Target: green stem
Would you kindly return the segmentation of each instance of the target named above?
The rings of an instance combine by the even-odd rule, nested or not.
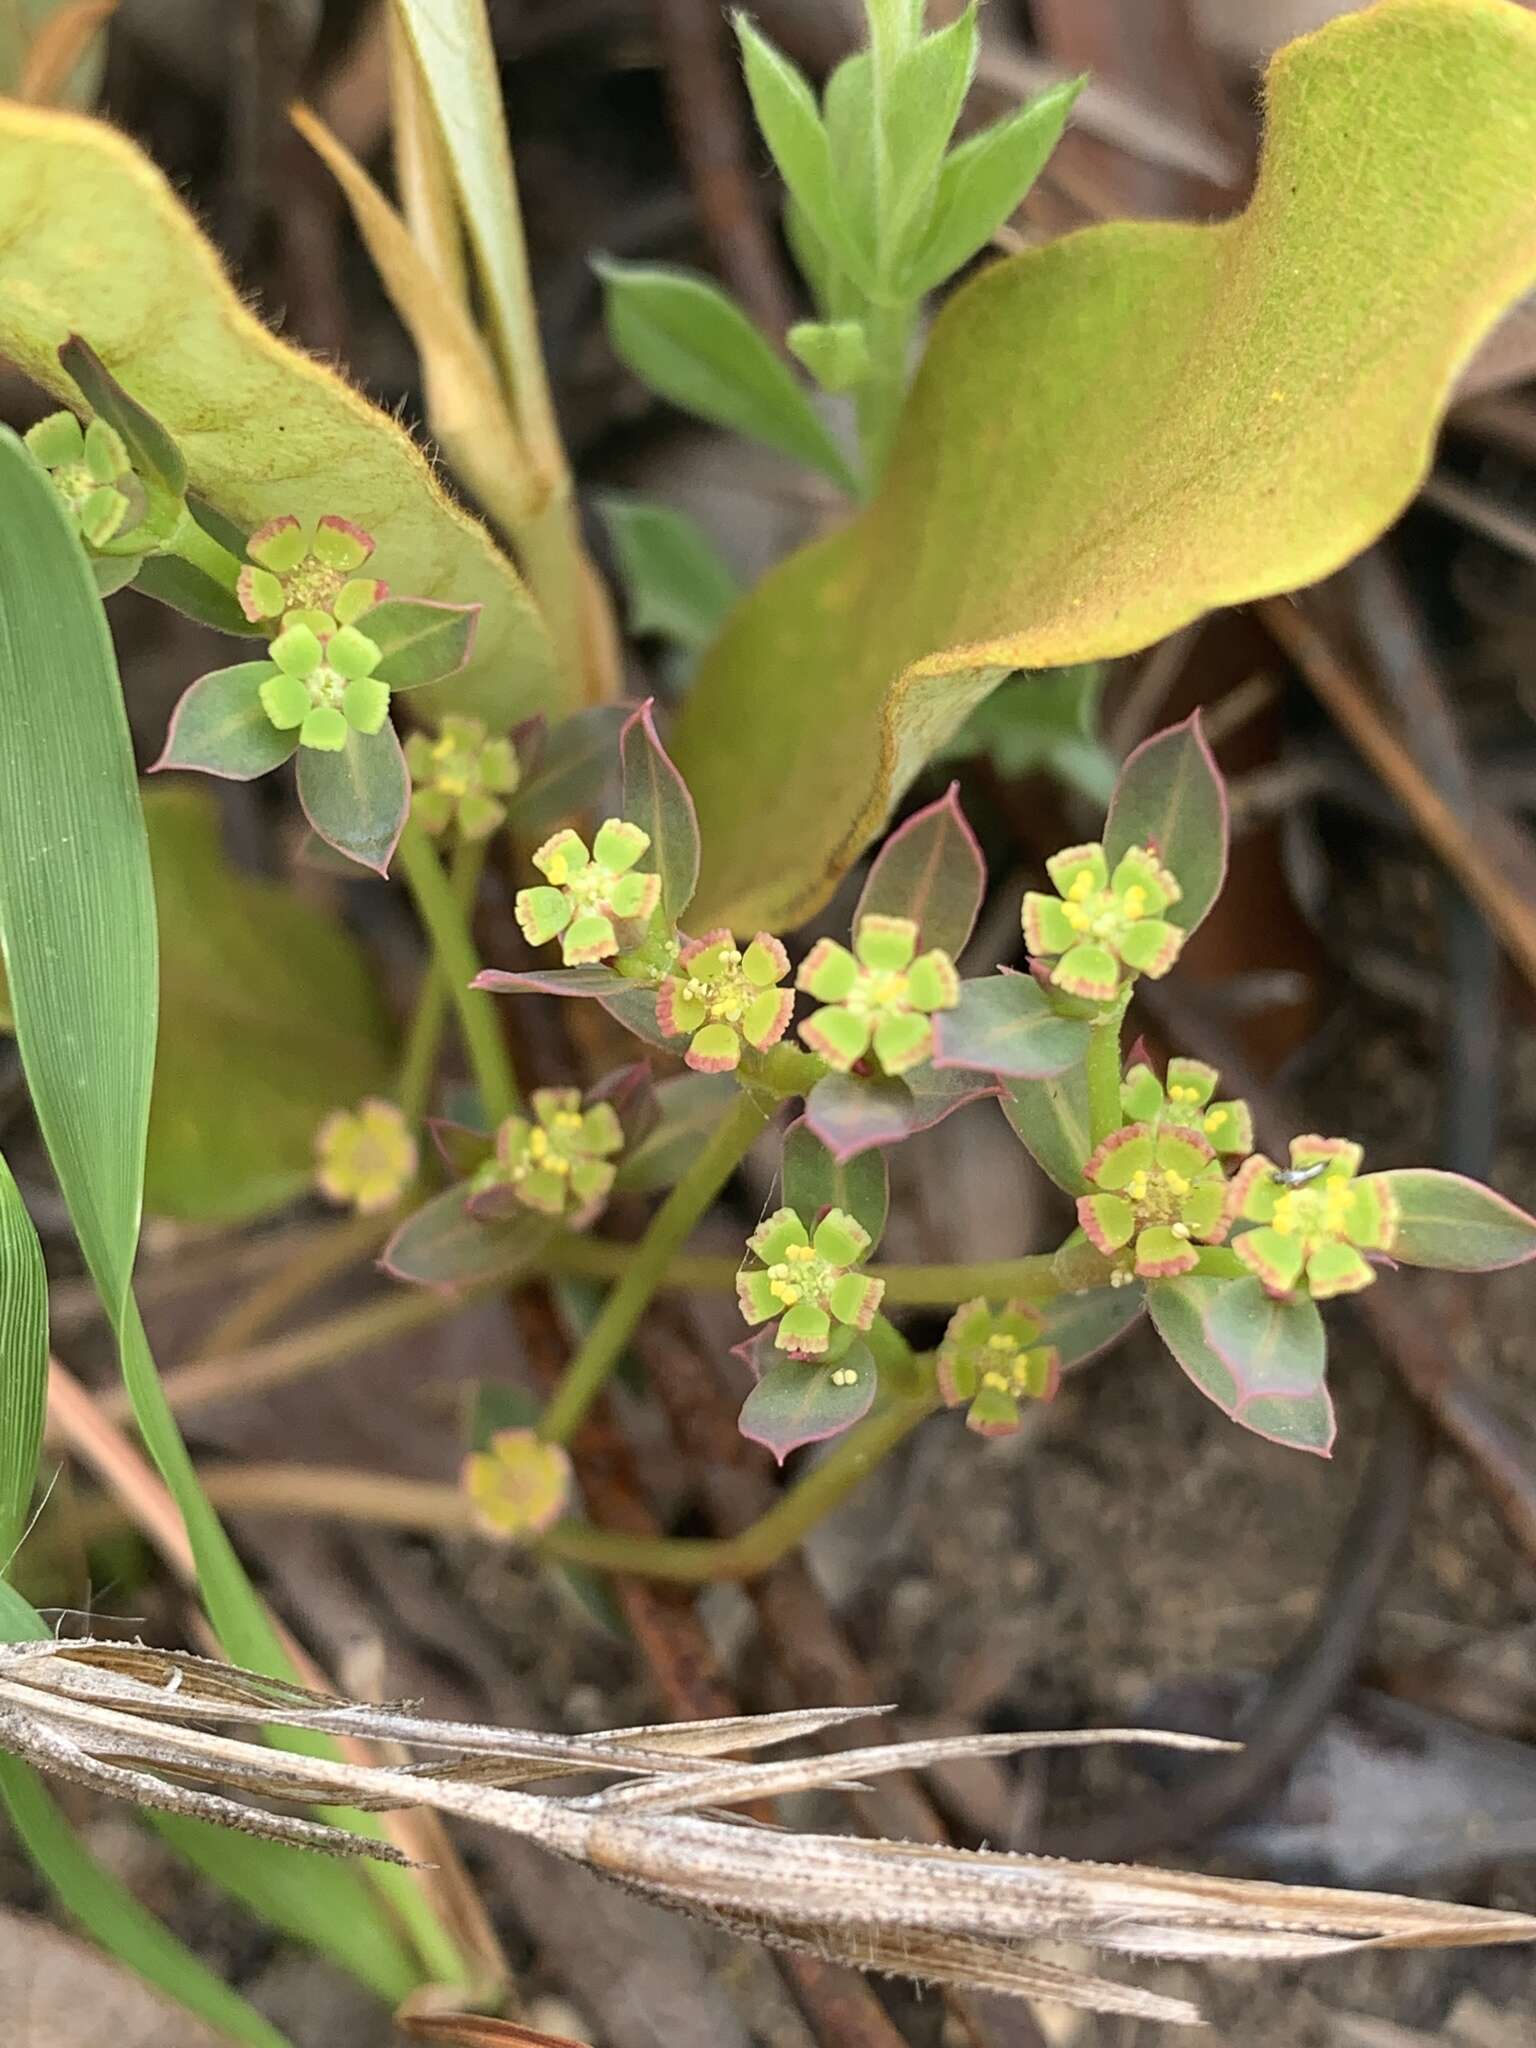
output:
[[[1092,1143],[1096,1146],[1123,1124],[1124,1117],[1120,1094],[1122,1078],[1121,1027],[1126,1005],[1123,1000],[1091,1025],[1085,1061]]]
[[[870,304],[864,316],[864,328],[871,359],[869,375],[856,394],[859,434],[864,460],[866,491],[872,493],[880,481],[906,398],[915,308],[910,304],[883,306]]]
[[[880,1408],[843,1436],[829,1454],[781,1497],[774,1507],[736,1536],[718,1539],[639,1537],[573,1520],[560,1522],[539,1541],[544,1556],[624,1573],[691,1583],[750,1578],[768,1570],[795,1548],[815,1525],[840,1504],[911,1431],[940,1405],[936,1393],[927,1392]]]
[[[396,1090],[396,1100],[408,1124],[415,1127],[428,1108],[452,992],[449,979],[435,950],[423,972]],[[467,929],[487,850],[487,842],[460,839],[455,847],[449,870],[449,888]]]
[[[480,968],[465,909],[457,898],[428,835],[413,820],[408,820],[399,845],[400,865],[430,940],[436,967],[448,984],[486,1119],[495,1126],[518,1111],[522,1100],[492,999],[470,986]]]
[[[552,1442],[568,1442],[607,1381],[671,1261],[768,1122],[765,1112],[748,1094],[742,1092],[660,1208],[639,1244],[629,1249],[624,1271],[554,1392],[539,1424],[540,1434]]]
[[[1058,1291],[1052,1273],[1053,1253],[1043,1253],[1008,1260],[973,1264],[871,1265],[866,1269],[870,1277],[884,1281],[887,1306],[951,1306],[974,1297],[1048,1299]],[[619,1279],[629,1271],[637,1256],[636,1246],[574,1236],[555,1240],[542,1255],[548,1269],[571,1278]],[[741,1259],[722,1255],[679,1253],[671,1257],[652,1285],[655,1291],[734,1292]]]
[[[239,560],[201,527],[188,510],[183,515],[175,531],[165,543],[165,550],[200,569],[224,589],[234,592],[242,566]]]

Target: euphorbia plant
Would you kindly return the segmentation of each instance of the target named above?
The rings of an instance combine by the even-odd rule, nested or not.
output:
[[[665,396],[816,471],[849,501],[845,523],[742,595],[707,538],[658,507],[621,514],[637,616],[697,664],[666,751],[649,709],[623,710],[536,340],[487,21],[473,0],[394,0],[403,62],[402,192],[437,191],[452,219],[404,219],[310,116],[423,359],[436,433],[508,548],[443,493],[414,441],[320,366],[259,329],[154,167],[111,128],[0,102],[0,348],[72,408],[33,431],[34,466],[0,448],[72,603],[56,721],[36,716],[42,608],[17,602],[30,640],[0,636],[9,803],[0,812],[0,930],[38,1119],[119,1344],[141,1427],[187,1522],[210,1607],[232,1653],[279,1677],[287,1660],[199,1486],[160,1390],[131,1294],[155,1028],[153,900],[125,725],[96,593],[133,585],[260,649],[187,690],[159,764],[247,781],[294,760],[301,805],[322,839],[380,875],[398,858],[432,948],[390,1102],[376,1024],[366,1075],[341,1047],[312,1169],[323,1193],[393,1224],[388,1269],[450,1289],[547,1272],[614,1281],[546,1408],[477,1442],[463,1482],[479,1526],[570,1560],[697,1578],[761,1570],[941,1404],[999,1434],[1144,1314],[1200,1389],[1250,1431],[1323,1453],[1333,1436],[1320,1300],[1378,1283],[1394,1263],[1482,1269],[1531,1257],[1536,1224],[1483,1187],[1426,1168],[1368,1172],[1349,1137],[1301,1135],[1277,1165],[1208,1068],[1124,1058],[1138,983],[1169,971],[1222,884],[1227,834],[1218,776],[1195,726],[1160,735],[1126,765],[1100,839],[1059,852],[1016,908],[1025,958],[961,976],[987,877],[955,791],[917,808],[879,847],[848,928],[807,949],[795,934],[885,828],[926,763],[1010,670],[1083,665],[1039,752],[1085,736],[1100,664],[1218,605],[1316,579],[1377,535],[1417,487],[1429,422],[1480,335],[1536,270],[1527,127],[1505,109],[1536,94],[1536,27],[1505,0],[1386,0],[1277,60],[1259,189],[1243,214],[1215,226],[1113,225],[983,268],[924,333],[921,303],[981,251],[1030,186],[1071,112],[1072,84],[956,143],[978,41],[974,4],[930,34],[916,0],[869,0],[870,42],[816,91],[747,19],[736,25],[749,94],[788,196],[785,225],[812,304],[781,353],[707,280],[606,265],[608,326],[621,357]],[[739,1286],[753,1386],[741,1426],[776,1454],[841,1437],[760,1523],[721,1545],[590,1529],[571,1514],[568,1439],[617,1365],[659,1285]],[[984,1266],[882,1267],[888,1151],[961,1108],[993,1102],[1076,1209],[1062,1244]],[[523,1097],[488,991],[595,998],[644,1048],[632,1067]],[[686,1243],[745,1155],[788,1118],[773,1209],[723,1272]],[[488,850],[532,856],[517,905],[522,933],[549,961],[483,975],[470,920]],[[446,1006],[454,1006],[475,1086],[425,1147]],[[461,1976],[462,1960],[408,1885],[393,1895],[429,1971]],[[342,1006],[320,972],[291,1006],[308,1052]],[[900,1325],[909,1305],[954,1311],[934,1351],[915,1352]],[[608,1236],[610,1201],[661,1198],[637,1243]],[[475,254],[473,287],[448,284],[443,229]],[[619,726],[620,797],[602,785]]]

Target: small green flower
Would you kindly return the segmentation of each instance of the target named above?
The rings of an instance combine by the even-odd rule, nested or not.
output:
[[[1102,1255],[1117,1261],[1116,1285],[1129,1278],[1170,1278],[1194,1269],[1198,1257],[1192,1240],[1218,1244],[1228,1235],[1227,1186],[1215,1149],[1198,1131],[1175,1124],[1131,1123],[1103,1140],[1084,1166],[1084,1175],[1098,1191],[1077,1199],[1078,1221],[1089,1240]],[[1125,1262],[1116,1258],[1129,1247],[1132,1251]]]
[[[373,553],[375,541],[362,527],[336,515],[325,515],[308,528],[291,514],[267,522],[251,535],[246,548],[251,562],[240,570],[235,593],[244,615],[253,622],[283,618],[292,611],[325,613],[343,626],[353,624],[361,614],[388,595],[385,583],[355,575]]]
[[[533,865],[545,876],[548,886],[528,888],[517,893],[514,906],[518,924],[531,945],[542,945],[559,936],[566,965],[590,964],[607,959],[642,941],[645,926],[660,898],[660,876],[633,871],[650,844],[649,836],[636,825],[610,818],[599,828],[591,853],[577,833],[565,828],[546,841],[533,855]]]
[[[1124,986],[1122,975],[1160,977],[1175,963],[1185,934],[1162,914],[1180,899],[1181,887],[1148,847],[1131,848],[1122,856],[1111,877],[1102,845],[1092,844],[1066,849],[1045,863],[1058,897],[1031,891],[1023,897],[1023,930],[1030,952],[1040,958],[1059,956],[1049,978],[1070,995],[1103,1003],[1116,997]]]
[[[485,1534],[504,1539],[534,1536],[549,1528],[564,1513],[573,1489],[573,1466],[563,1446],[543,1440],[530,1428],[495,1431],[484,1451],[473,1453],[462,1463],[461,1482],[471,1504],[476,1522]]]
[[[789,971],[789,958],[779,939],[760,931],[743,952],[735,945],[729,931],[722,928],[683,944],[676,955],[675,970],[661,982],[657,997],[657,1022],[667,1036],[689,1035],[690,1043],[683,1062],[693,1070],[712,1073],[734,1070],[739,1064],[743,1042],[762,1052],[782,1039],[793,1010],[793,994],[776,986]]]
[[[504,1189],[518,1205],[563,1220],[570,1229],[583,1229],[598,1216],[616,1177],[613,1156],[622,1150],[624,1138],[619,1118],[610,1103],[600,1102],[584,1108],[578,1089],[535,1090],[531,1100],[533,1120],[515,1115],[502,1123],[496,1135],[494,1154],[476,1173],[471,1184],[475,1207],[494,1206],[494,1196]]]
[[[272,725],[282,731],[298,728],[300,744],[321,751],[342,751],[349,728],[365,736],[380,732],[389,713],[390,689],[372,673],[382,658],[380,647],[357,629],[319,612],[291,613],[284,629],[269,646],[274,672],[260,687],[259,699]]]
[[[1261,1153],[1247,1160],[1232,1181],[1229,1193],[1229,1215],[1259,1226],[1234,1237],[1231,1248],[1273,1297],[1285,1297],[1302,1285],[1314,1299],[1361,1290],[1376,1278],[1375,1269],[1363,1255],[1367,1251],[1390,1251],[1399,1214],[1394,1196],[1378,1177],[1357,1181],[1363,1148],[1352,1141],[1308,1135],[1290,1141],[1291,1176],[1307,1176],[1291,1182]]]
[[[1253,1148],[1253,1116],[1243,1100],[1212,1101],[1219,1078],[1216,1070],[1200,1061],[1175,1057],[1168,1062],[1166,1086],[1147,1065],[1139,1062],[1128,1071],[1121,1089],[1121,1100],[1127,1118],[1150,1125],[1176,1125],[1200,1131],[1218,1154],[1246,1156]]]
[[[871,914],[859,920],[852,952],[831,939],[818,940],[797,971],[797,986],[826,1005],[799,1026],[800,1037],[837,1071],[847,1072],[871,1049],[886,1075],[900,1075],[928,1059],[934,1045],[933,1013],[954,1008],[959,1001],[960,979],[948,954],[937,948],[917,957],[918,923],[908,919]]]
[[[439,835],[455,824],[462,839],[484,840],[503,822],[508,812],[502,798],[517,789],[521,772],[512,740],[502,737],[489,738],[483,721],[472,717],[450,716],[443,718],[436,740],[421,732],[410,735],[403,750],[415,786],[411,815],[430,833]]]
[[[402,1197],[415,1177],[418,1161],[417,1146],[401,1111],[393,1103],[372,1098],[363,1101],[355,1111],[338,1110],[327,1117],[316,1132],[316,1183],[328,1200],[354,1208],[359,1214],[374,1214],[390,1209]]]
[[[985,1436],[1001,1436],[1017,1431],[1021,1422],[1020,1402],[1026,1399],[1048,1399],[1055,1393],[1060,1371],[1059,1351],[1043,1342],[1044,1324],[1034,1309],[1022,1301],[1010,1301],[995,1311],[984,1298],[962,1304],[954,1313],[937,1354],[937,1374],[941,1393],[948,1407],[968,1404],[967,1427]]]
[[[739,1272],[736,1286],[743,1316],[752,1326],[781,1317],[774,1339],[776,1348],[798,1358],[822,1356],[834,1340],[834,1321],[848,1331],[869,1329],[884,1292],[884,1283],[855,1270],[871,1246],[870,1234],[851,1216],[839,1209],[830,1210],[811,1235],[795,1211],[785,1206],[766,1219],[748,1239],[749,1247],[762,1262],[761,1268]]]
[[[121,435],[105,421],[94,417],[84,430],[73,414],[62,410],[36,423],[25,435],[25,444],[36,460],[49,472],[76,529],[88,546],[101,551],[122,534],[126,524],[137,525],[145,510],[145,498]]]

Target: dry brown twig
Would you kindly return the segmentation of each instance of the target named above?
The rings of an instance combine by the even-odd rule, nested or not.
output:
[[[716,1818],[718,1808],[962,1757],[1107,1741],[1212,1749],[1210,1739],[1137,1729],[950,1738],[766,1763],[728,1761],[723,1754],[817,1731],[845,1717],[839,1709],[563,1737],[430,1719],[289,1687],[204,1658],[111,1641],[0,1645],[0,1745],[48,1772],[136,1802],[343,1854],[398,1854],[317,1823],[240,1804],[228,1794],[382,1808],[427,1807],[509,1832],[668,1906],[763,1941],[878,1970],[1180,2024],[1199,2018],[1188,2003],[1068,1969],[1030,1954],[1021,1943],[1058,1940],[1145,1957],[1298,1960],[1364,1946],[1469,1946],[1536,1939],[1536,1921],[1523,1915],[1394,1897],[901,1843],[772,1831]],[[406,1742],[435,1753],[426,1763],[384,1769],[287,1753],[217,1731],[221,1725],[274,1723]],[[553,1773],[599,1772],[623,1779],[585,1796],[556,1799],[511,1788]]]

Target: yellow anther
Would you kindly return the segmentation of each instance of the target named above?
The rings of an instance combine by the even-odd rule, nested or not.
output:
[[[814,1259],[816,1255],[812,1246],[808,1244],[792,1244],[786,1248],[786,1261],[803,1264]]]
[[[1295,1191],[1289,1191],[1279,1196],[1272,1219],[1272,1227],[1283,1235],[1296,1234],[1301,1225]]]
[[[1167,1188],[1176,1198],[1182,1198],[1190,1192],[1191,1184],[1187,1178],[1176,1170],[1165,1169],[1164,1178]]]
[[[579,1114],[569,1111],[557,1112],[553,1120],[553,1128],[560,1131],[571,1132],[580,1131],[582,1119]]]
[[[841,1367],[834,1370],[831,1375],[831,1384],[840,1387],[847,1387],[857,1384],[857,1374],[852,1368]]]
[[[769,1292],[786,1307],[791,1307],[798,1303],[801,1297],[801,1290],[784,1281],[770,1281]]]
[[[1121,901],[1124,915],[1133,920],[1138,919],[1145,915],[1148,905],[1148,897],[1146,889],[1141,884],[1132,884],[1124,891]]]
[[[1073,880],[1069,887],[1067,894],[1068,901],[1080,904],[1093,892],[1093,882],[1091,873],[1085,868]]]
[[[988,1349],[1010,1355],[1018,1349],[1017,1339],[1004,1332],[997,1332],[990,1335],[986,1341]]]
[[[1080,932],[1086,930],[1090,921],[1087,911],[1078,902],[1068,901],[1063,904],[1063,914],[1071,929]]]
[[[550,1150],[550,1142],[546,1130],[536,1127],[530,1134],[528,1145],[529,1156],[542,1162]]]
[[[1149,1187],[1149,1176],[1145,1170],[1137,1170],[1130,1177],[1126,1185],[1126,1194],[1133,1203],[1140,1203],[1146,1199]]]
[[[1199,1099],[1198,1090],[1186,1084],[1175,1084],[1167,1090],[1171,1101],[1183,1103],[1196,1103]]]
[[[987,1389],[998,1392],[1008,1392],[1010,1382],[1004,1374],[995,1370],[986,1372],[982,1376],[982,1385]]]

